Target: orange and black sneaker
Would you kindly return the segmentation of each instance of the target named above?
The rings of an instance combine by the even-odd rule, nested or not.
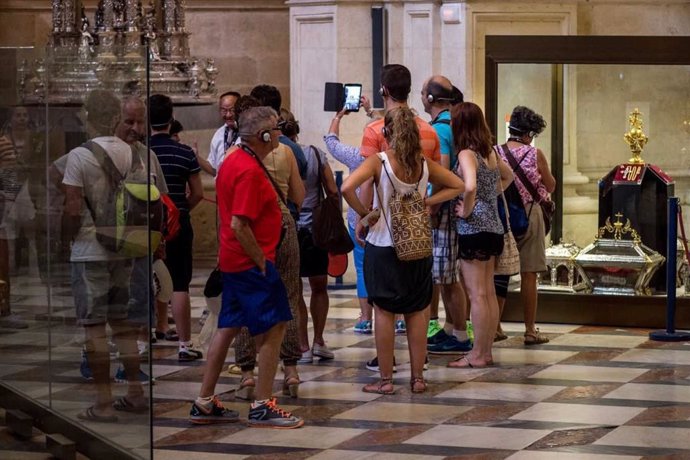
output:
[[[239,418],[239,414],[237,411],[226,409],[218,399],[217,396],[214,396],[209,407],[206,407],[205,405],[194,402],[190,411],[190,421],[194,424],[206,424],[227,423],[236,422]]]
[[[293,415],[292,414],[277,407],[276,398],[271,398],[264,403],[256,405],[256,403],[252,404],[248,416],[248,425],[254,427],[266,428],[289,429],[298,428],[304,425],[304,419]]]

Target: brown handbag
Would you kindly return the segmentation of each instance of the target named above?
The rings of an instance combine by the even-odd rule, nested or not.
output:
[[[346,254],[354,249],[354,244],[345,225],[338,195],[328,195],[325,190],[323,178],[323,169],[319,153],[315,146],[309,146],[316,156],[319,174],[319,190],[318,194],[319,200],[318,204],[312,209],[312,236],[314,245],[333,254]],[[321,195],[326,194],[325,199]]]
[[[507,218],[506,220],[507,230],[504,236],[504,247],[502,252],[495,260],[495,269],[494,274],[499,275],[517,275],[520,271],[520,262],[519,251],[517,247],[516,241],[513,235],[510,225],[509,213],[507,203],[504,195],[502,191],[501,195]]]

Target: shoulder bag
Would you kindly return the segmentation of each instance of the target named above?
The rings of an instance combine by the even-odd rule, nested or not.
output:
[[[507,230],[504,235],[504,247],[502,253],[495,259],[495,275],[517,275],[520,271],[520,262],[519,253],[515,239],[511,230],[510,218],[506,219]],[[509,215],[509,211],[507,202],[503,192],[501,194],[504,212]]]
[[[314,245],[333,254],[346,254],[354,249],[354,244],[345,225],[338,195],[328,195],[326,192],[323,179],[323,170],[319,152],[313,145],[310,148],[316,156],[318,166],[319,188],[318,194],[319,200],[318,204],[312,209],[312,236]],[[324,199],[321,194],[326,194]]]

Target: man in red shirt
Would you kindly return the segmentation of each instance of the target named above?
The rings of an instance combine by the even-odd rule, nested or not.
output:
[[[292,318],[285,288],[275,267],[276,248],[280,243],[283,226],[278,199],[285,200],[281,192],[273,184],[261,161],[278,146],[281,130],[277,127],[278,117],[275,111],[268,107],[257,107],[245,110],[240,116],[239,129],[242,142],[240,149],[225,159],[218,172],[216,183],[220,229],[219,267],[223,275],[222,305],[218,322],[218,329],[209,346],[207,363],[199,396],[193,404],[190,413],[190,422],[198,424],[232,422],[238,419],[238,412],[225,409],[213,393],[230,344],[242,326],[246,326],[252,336],[256,337],[260,355],[258,380],[256,390],[257,399],[249,408],[248,425],[275,428],[298,428],[304,424],[302,419],[278,408],[272,394],[272,386],[276,371],[280,346],[285,330],[286,322]]]

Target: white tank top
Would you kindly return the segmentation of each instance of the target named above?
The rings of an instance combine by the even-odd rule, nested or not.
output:
[[[407,194],[412,192],[416,189],[424,198],[427,188],[429,174],[427,162],[423,160],[423,170],[421,178],[418,183],[410,184],[403,182],[396,177],[387,156],[385,152],[381,152],[377,154],[383,162],[380,174],[380,180],[378,185],[374,184],[374,208],[381,209],[381,215],[377,223],[371,227],[366,237],[366,241],[371,244],[380,247],[393,247],[391,232],[392,227],[390,222],[389,207],[389,202],[393,194],[394,190],[402,194]],[[386,171],[382,170],[386,167]]]

